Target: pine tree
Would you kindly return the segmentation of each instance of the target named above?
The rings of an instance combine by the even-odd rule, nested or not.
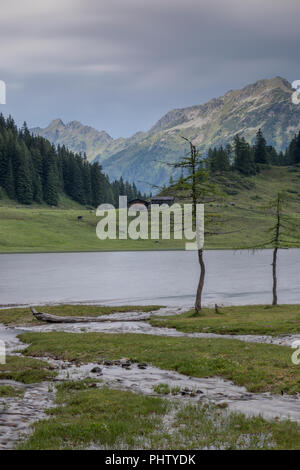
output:
[[[138,198],[138,191],[136,186],[134,182],[132,186],[133,199],[134,199]]]
[[[43,186],[43,198],[46,203],[53,206],[57,206],[59,197],[58,196],[58,177],[56,163],[55,155],[52,147],[44,157]]]
[[[254,175],[256,172],[256,168],[255,164],[253,151],[249,144],[245,140],[244,138],[240,138],[237,134],[234,139],[234,168],[241,173],[247,176]]]
[[[276,149],[272,146],[267,146],[268,160],[272,165],[280,165],[280,161],[279,156],[277,153]]]
[[[132,191],[132,189],[130,184],[127,180],[125,183],[125,194],[127,197],[129,202],[130,201],[134,199],[134,197]]]
[[[256,138],[254,147],[254,151],[255,163],[262,164],[267,164],[268,162],[268,153],[267,148],[266,141],[260,128],[256,134]]]
[[[72,187],[71,194],[73,199],[81,204],[85,204],[86,202],[84,187],[84,171],[81,157],[77,154],[72,161],[71,169],[72,167]]]
[[[93,206],[96,207],[103,203],[107,202],[106,200],[105,202],[105,197],[102,184],[103,182],[102,174],[100,165],[96,162],[92,164],[91,169],[91,178]]]
[[[114,200],[115,207],[118,208],[119,206],[119,198],[120,192],[119,181],[115,180],[112,184],[112,189]]]
[[[86,154],[84,155],[83,168],[83,181],[85,196],[85,200],[87,204],[92,204],[92,190],[91,177],[91,173],[90,166],[87,160]]]
[[[33,200],[33,194],[32,177],[30,171],[30,155],[27,148],[24,143],[21,147],[18,143],[16,146],[16,151],[18,155],[17,159],[18,161],[17,177],[16,184],[16,195],[18,201],[24,204],[31,204]]]
[[[12,199],[16,198],[15,197],[15,188],[13,170],[12,163],[10,157],[7,161],[7,168],[6,172],[5,179],[3,186],[5,190],[8,197]]]
[[[47,173],[45,184],[43,189],[44,199],[46,203],[53,206],[57,206],[58,204],[58,200],[57,181],[57,177],[56,173],[54,169],[50,167]]]
[[[6,150],[4,140],[2,136],[0,134],[0,186],[4,188],[7,177],[8,165],[8,157],[6,153]]]
[[[288,147],[287,152],[287,159],[289,164],[299,164],[300,162],[300,130],[299,132],[292,140]]]
[[[208,158],[209,168],[212,173],[229,171],[230,169],[230,162],[229,155],[228,151],[221,146],[219,149],[215,148],[209,150],[208,154]]]
[[[119,193],[121,196],[125,196],[126,194],[125,187],[122,176],[119,181]]]

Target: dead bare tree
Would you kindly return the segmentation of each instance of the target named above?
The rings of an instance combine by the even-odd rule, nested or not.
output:
[[[254,248],[258,249],[271,247],[273,249],[272,266],[272,277],[273,281],[272,294],[272,305],[277,305],[278,302],[277,287],[278,282],[277,277],[277,272],[278,250],[282,248],[290,248],[299,246],[300,239],[299,234],[299,223],[297,224],[294,218],[289,215],[286,210],[288,207],[288,202],[290,198],[285,192],[279,192],[273,200],[271,200],[269,204],[263,208],[264,212],[271,215],[273,219],[273,225],[265,231],[264,241],[260,243],[258,242]]]
[[[174,191],[181,193],[180,199],[188,199],[192,201],[192,216],[194,227],[197,230],[196,223],[197,204],[203,204],[214,201],[216,199],[218,192],[216,186],[209,181],[209,174],[205,167],[204,160],[194,144],[190,140],[185,137],[181,137],[189,144],[190,149],[188,154],[184,156],[182,160],[175,163],[170,163],[169,165],[175,168],[182,170],[183,174],[175,183],[172,187]],[[202,308],[202,296],[205,279],[205,275],[206,271],[204,259],[204,252],[202,247],[198,247],[197,252],[200,269],[200,275],[196,294],[195,305],[195,310],[198,314]]]

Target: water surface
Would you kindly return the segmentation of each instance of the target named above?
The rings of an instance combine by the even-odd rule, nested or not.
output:
[[[16,254],[0,254],[0,304],[38,304],[64,302],[86,302],[108,304],[154,304],[184,306],[193,304],[199,273],[199,268],[196,253],[183,251],[158,252],[118,252],[72,253]],[[272,281],[271,274],[272,252],[268,250],[258,252],[206,251],[205,256],[207,272],[204,294],[204,303],[208,305],[215,304],[262,304],[271,302]],[[279,277],[278,295],[280,303],[300,303],[300,248],[291,250],[280,250],[278,267]]]

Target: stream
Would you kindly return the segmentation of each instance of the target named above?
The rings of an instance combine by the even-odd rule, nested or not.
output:
[[[241,412],[249,416],[254,415],[261,415],[267,419],[279,418],[300,422],[300,408],[299,397],[287,395],[272,395],[268,393],[250,393],[243,387],[238,386],[229,381],[216,377],[202,378],[190,377],[171,371],[160,369],[149,364],[141,366],[132,362],[128,367],[122,367],[122,361],[116,364],[115,362],[100,364],[92,363],[81,365],[59,360],[40,358],[50,364],[57,370],[58,374],[54,381],[28,385],[2,380],[0,384],[11,385],[21,388],[24,392],[24,397],[0,398],[0,449],[7,449],[12,448],[30,432],[32,423],[46,417],[45,409],[54,406],[55,390],[55,384],[67,380],[81,380],[86,378],[101,379],[102,383],[112,388],[156,396],[153,387],[161,383],[168,384],[170,388],[178,387],[179,393],[167,399],[196,402],[199,400],[220,404],[225,402],[228,410]],[[295,335],[276,337],[253,335],[234,336],[230,335],[217,335],[209,333],[198,333],[190,334],[178,332],[173,329],[151,327],[146,321],[128,322],[124,321],[129,314],[132,318],[134,311],[119,315],[120,322],[112,323],[46,324],[40,326],[8,328],[0,325],[0,338],[5,341],[7,353],[12,354],[21,354],[21,350],[27,346],[18,339],[19,334],[30,331],[34,332],[63,331],[77,333],[94,331],[109,333],[127,333],[159,335],[174,337],[222,338],[237,339],[249,342],[271,343],[281,345],[290,345],[295,339],[299,339],[300,335]],[[165,308],[152,314],[158,315],[171,315],[182,312],[182,308]],[[101,371],[91,372],[96,367],[100,367]],[[119,314],[113,314],[114,319]]]

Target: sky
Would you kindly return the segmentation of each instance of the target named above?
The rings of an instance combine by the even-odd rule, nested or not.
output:
[[[300,78],[300,30],[299,26],[300,0],[50,0],[0,0],[0,79],[7,83],[7,103],[0,106],[0,111],[6,115],[11,114],[20,126],[26,120],[29,127],[46,127],[52,119],[60,118],[65,122],[76,120],[101,130],[105,130],[113,137],[127,137],[140,130],[147,130],[169,110],[203,103],[232,89],[239,88],[260,79],[282,76],[291,82]]]

